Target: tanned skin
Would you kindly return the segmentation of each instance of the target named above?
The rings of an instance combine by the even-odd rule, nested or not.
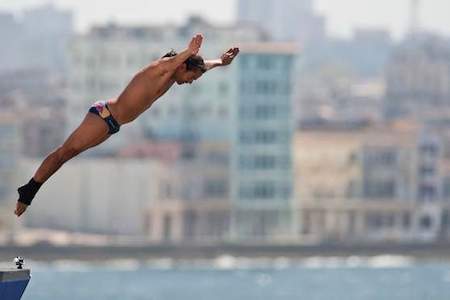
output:
[[[203,42],[202,34],[196,34],[191,40],[187,48],[175,56],[158,59],[136,74],[118,98],[108,103],[108,107],[112,115],[121,126],[132,121],[145,111],[151,107],[153,103],[163,95],[176,83],[180,85],[193,82],[201,77],[204,72],[198,69],[188,70],[185,61],[193,55],[197,55]],[[66,162],[86,150],[102,143],[110,137],[108,126],[101,117],[92,113],[87,113],[84,119],[77,129],[73,132],[63,144],[48,155],[37,170],[33,177],[36,182],[44,183]],[[225,66],[230,64],[239,52],[239,48],[231,48],[218,59],[205,61],[205,66],[207,71],[219,66]],[[17,200],[15,213],[19,218],[29,206]]]

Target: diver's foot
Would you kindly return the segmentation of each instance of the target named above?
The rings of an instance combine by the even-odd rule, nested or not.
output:
[[[29,206],[25,204],[18,201],[16,205],[15,216],[16,214],[18,218],[19,217],[25,212],[28,207]]]

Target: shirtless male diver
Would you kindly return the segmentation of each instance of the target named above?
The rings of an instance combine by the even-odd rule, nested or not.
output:
[[[203,73],[216,67],[229,65],[239,52],[239,48],[231,48],[218,59],[205,61],[198,53],[204,37],[200,34],[196,34],[192,39],[186,49],[178,54],[174,51],[169,52],[160,59],[153,62],[136,74],[118,98],[107,101],[98,101],[91,107],[80,125],[63,144],[47,156],[28,183],[18,188],[19,198],[17,202],[15,213],[18,217],[22,215],[31,203],[42,184],[46,182],[64,163],[86,150],[103,142],[113,134],[118,132],[121,125],[131,122],[147,109],[173,86],[175,82],[179,85],[193,82],[201,77]]]

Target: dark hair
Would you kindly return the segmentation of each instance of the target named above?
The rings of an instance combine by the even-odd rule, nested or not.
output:
[[[194,55],[190,57],[184,62],[186,65],[186,69],[189,70],[193,70],[197,69],[205,73],[206,69],[206,68],[204,60],[200,55]],[[161,58],[177,56],[175,55],[179,54],[174,50],[173,49],[166,54]]]

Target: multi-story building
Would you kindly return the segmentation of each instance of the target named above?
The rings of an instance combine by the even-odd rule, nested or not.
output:
[[[125,27],[112,25],[94,28],[86,35],[78,36],[72,44],[70,92],[71,96],[68,107],[70,114],[69,131],[78,125],[80,118],[94,101],[117,97],[135,73],[172,49],[179,50],[184,49],[194,33],[202,32],[205,38],[201,53],[205,58],[217,58],[225,51],[243,41],[259,41],[263,34],[255,28],[232,26],[213,26],[198,18],[191,18],[188,23],[182,26]],[[163,139],[216,140],[229,140],[231,135],[230,119],[237,82],[233,71],[235,67],[231,65],[230,67],[212,71],[190,86],[175,86],[153,105],[151,110],[143,115],[133,124],[124,127],[125,134],[113,138],[109,146],[116,149],[127,144],[126,138],[147,137]]]
[[[261,240],[284,239],[293,237],[293,225],[292,206],[293,194],[291,146],[291,139],[294,125],[291,108],[292,96],[292,75],[296,54],[296,50],[293,44],[255,44],[242,47],[240,57],[237,62],[239,85],[234,123],[234,130],[235,134],[232,146],[232,169],[231,173],[232,187],[232,225],[231,232],[232,238],[240,240]]]
[[[225,240],[229,238],[230,226],[230,213],[231,207],[230,196],[231,186],[229,173],[230,149],[230,143],[202,142],[195,145],[195,148],[190,148],[180,144],[179,157],[172,157],[170,167],[170,172],[160,182],[158,200],[149,203],[146,216],[148,237],[154,242],[206,243]]]
[[[425,35],[415,35],[398,47],[398,48],[392,56],[386,68],[386,79],[387,89],[385,99],[384,109],[386,117],[391,118],[411,117],[424,120],[446,117],[450,116],[450,48],[448,40],[440,37]]]
[[[423,127],[411,122],[400,122],[388,125],[341,127],[336,126],[304,128],[297,133],[295,143],[295,163],[296,201],[299,214],[299,232],[304,241],[370,241],[385,240],[403,241],[448,238],[449,223],[448,218],[449,205],[443,193],[448,189],[448,170],[441,167],[449,164],[443,154],[442,137],[433,129]]]
[[[152,201],[156,201],[159,190],[160,178],[164,177],[168,169],[163,163],[150,159],[125,158],[121,159],[102,158],[90,159],[81,157],[70,161],[43,185],[33,202],[30,212],[24,216],[25,225],[34,228],[46,228],[56,230],[64,230],[72,232],[94,233],[112,235],[125,235],[142,237],[146,235],[145,214],[146,208]],[[19,182],[25,182],[40,164],[40,160],[26,160],[21,161]]]

